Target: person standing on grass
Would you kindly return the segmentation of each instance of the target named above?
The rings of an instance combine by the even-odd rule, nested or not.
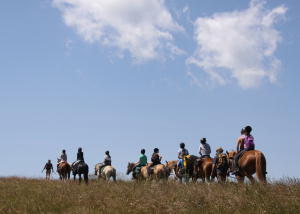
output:
[[[145,149],[142,149],[141,152],[141,156],[140,154],[139,160],[136,165],[132,168],[132,171],[133,179],[135,179],[136,175],[135,171],[136,167],[142,167],[147,165],[147,156],[145,154]]]
[[[46,168],[46,180],[50,180],[51,168],[53,173],[54,171],[53,170],[53,166],[50,159],[49,161],[48,159],[48,161],[45,165],[42,171],[43,172]]]
[[[228,169],[229,165],[228,162],[227,155],[223,153],[223,149],[220,147],[218,147],[216,151],[217,152],[216,155],[213,160],[213,164],[212,168],[211,177],[213,178],[215,174],[215,170],[217,172],[217,176],[218,182],[224,182],[226,181],[226,177],[228,174]]]

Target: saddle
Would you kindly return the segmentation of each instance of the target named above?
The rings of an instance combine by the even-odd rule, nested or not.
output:
[[[141,169],[145,166],[139,166],[141,167],[136,167],[134,173],[138,174],[141,173]]]
[[[148,168],[148,172],[149,174],[153,174],[153,172],[155,168],[157,165],[153,166]]]

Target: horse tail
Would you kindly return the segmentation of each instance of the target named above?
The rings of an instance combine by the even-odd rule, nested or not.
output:
[[[116,184],[116,170],[117,169],[113,168],[113,179]]]
[[[257,151],[256,153],[255,151],[256,161],[256,174],[258,178],[259,181],[265,182],[266,178],[266,161],[265,157],[263,153],[259,151]]]

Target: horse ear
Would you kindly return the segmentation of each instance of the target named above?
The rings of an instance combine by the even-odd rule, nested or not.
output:
[[[226,150],[227,155],[229,155],[229,152]]]
[[[166,163],[168,163],[167,160]]]

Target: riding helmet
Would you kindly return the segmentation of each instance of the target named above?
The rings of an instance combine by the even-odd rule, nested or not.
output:
[[[206,138],[203,138],[199,141],[203,144],[207,143],[206,142]]]
[[[180,148],[184,148],[185,147],[185,143],[181,142],[183,143],[180,143]]]

